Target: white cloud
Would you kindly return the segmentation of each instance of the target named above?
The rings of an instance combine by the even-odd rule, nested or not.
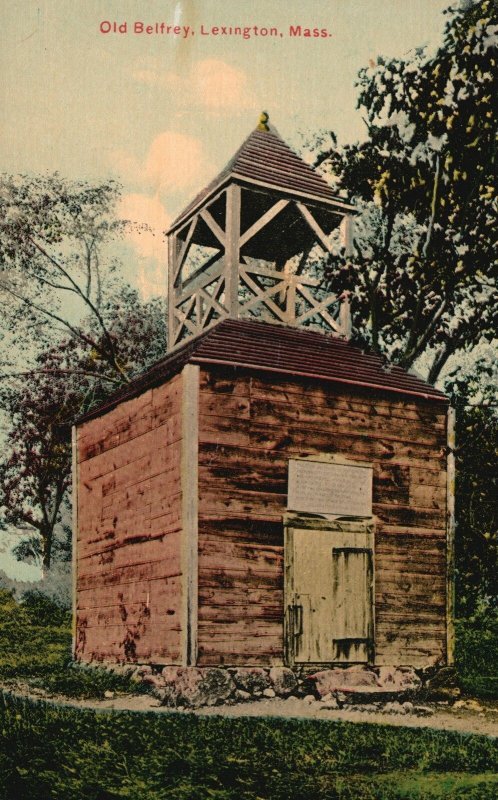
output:
[[[167,131],[158,135],[153,141],[149,149],[145,162],[145,173],[149,183],[155,188],[165,190],[184,190],[199,184],[206,172],[207,166],[200,140],[189,135],[172,131]]]
[[[177,192],[200,188],[205,181],[212,177],[213,168],[207,159],[200,140],[190,135],[171,130],[167,130],[155,137],[151,144],[143,162],[124,150],[115,150],[111,156],[114,168],[121,178],[141,186],[146,186],[154,191]]]
[[[231,109],[244,110],[256,107],[256,99],[249,86],[246,73],[229,65],[219,59],[207,59],[197,63],[193,71],[194,84],[202,105],[210,109]]]
[[[247,75],[244,71],[230,65],[219,59],[204,59],[193,64],[189,73],[181,76],[173,72],[166,72],[157,67],[151,66],[146,69],[137,70],[132,74],[136,81],[151,85],[174,90],[176,97],[184,104],[190,107],[194,105],[218,114],[229,111],[233,113],[242,112],[249,109],[256,110],[258,106],[256,96],[251,88]]]

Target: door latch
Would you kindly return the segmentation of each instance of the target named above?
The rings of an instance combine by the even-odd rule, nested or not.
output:
[[[292,609],[293,629],[293,636],[297,638],[303,634],[303,606],[299,604],[295,604],[290,608]]]

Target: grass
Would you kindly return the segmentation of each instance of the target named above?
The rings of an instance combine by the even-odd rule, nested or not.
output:
[[[489,738],[421,729],[394,729],[382,726],[294,719],[201,717],[183,714],[133,714],[128,712],[102,713],[33,702],[6,696],[0,702],[0,727],[3,739],[0,760],[0,797],[4,800],[102,800],[113,798],[192,800],[316,800],[384,800],[454,798],[478,800],[496,798],[498,790],[498,742]]]
[[[19,679],[33,687],[41,687],[50,692],[73,698],[102,699],[106,691],[129,694],[149,691],[144,685],[135,683],[126,676],[113,674],[104,669],[75,667],[71,660],[71,614],[38,592],[31,592],[24,597],[22,603],[18,603],[8,591],[0,589],[0,680]]]

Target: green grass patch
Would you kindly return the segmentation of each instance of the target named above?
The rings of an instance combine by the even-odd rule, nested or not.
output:
[[[132,682],[127,676],[115,675],[104,669],[74,666],[71,659],[71,616],[69,612],[38,592],[29,593],[19,604],[9,591],[0,590],[0,679],[20,679],[33,687],[41,687],[49,692],[61,694],[73,698],[102,699],[106,690],[118,693],[143,693],[148,691],[148,687]]]
[[[401,800],[444,800],[448,798],[466,800],[495,800],[498,795],[498,775],[490,772],[478,775],[461,772],[448,772],[443,774],[432,772],[422,773],[415,771],[410,771],[406,773],[394,773],[382,777],[378,780],[379,788],[384,783],[386,795]]]
[[[437,798],[495,798],[498,787],[498,742],[485,737],[418,729],[297,719],[200,717],[195,715],[167,713],[96,712],[27,701],[5,695],[0,700],[0,728],[2,735],[0,766],[0,796],[5,800],[102,800],[109,798],[132,798],[136,800],[208,800],[389,800]]]

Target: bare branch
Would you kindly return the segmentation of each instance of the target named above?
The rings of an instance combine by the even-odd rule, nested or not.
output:
[[[422,257],[426,259],[435,221],[440,171],[440,157],[438,153],[436,157],[436,168],[434,180],[431,204],[431,211],[425,242],[422,251]]]

